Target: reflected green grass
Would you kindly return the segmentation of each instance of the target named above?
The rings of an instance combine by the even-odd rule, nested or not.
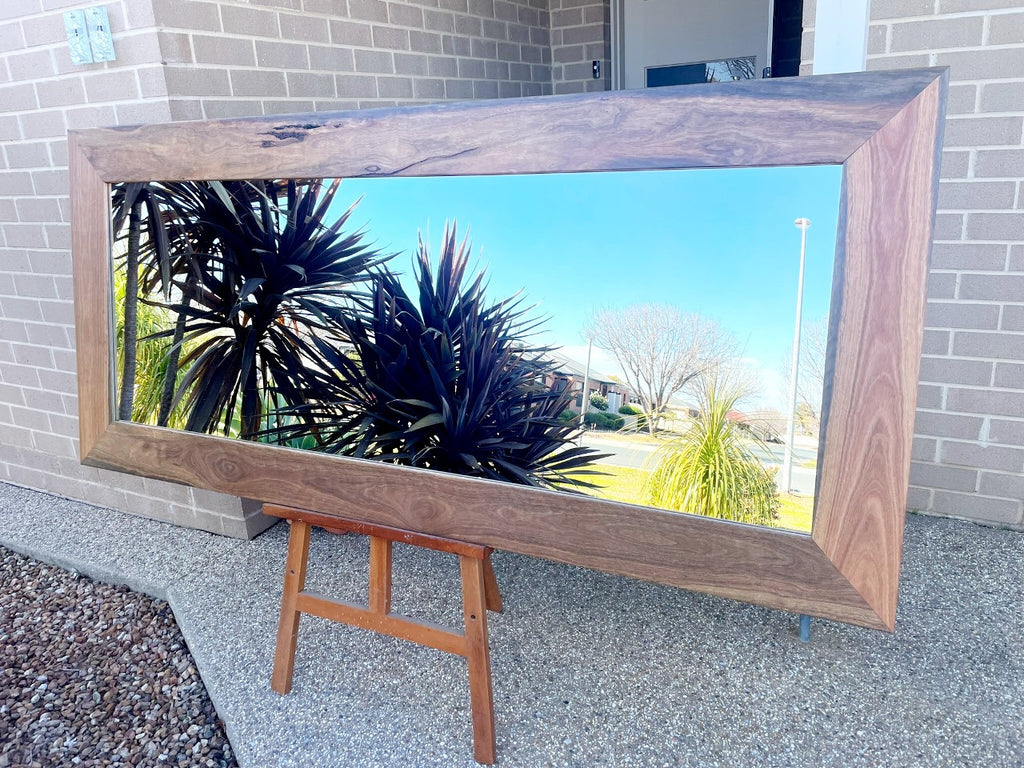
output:
[[[803,532],[810,533],[812,525],[814,499],[810,496],[787,494],[780,494],[781,505],[776,523],[777,527]]]
[[[596,475],[577,475],[578,479],[593,483],[597,487],[583,490],[586,494],[598,498],[627,503],[647,505],[643,495],[644,484],[648,474],[647,470],[602,464],[595,467],[604,474]],[[813,497],[790,494],[780,494],[781,507],[774,527],[806,533],[811,531],[813,515]]]
[[[644,485],[649,472],[645,470],[604,464],[596,464],[593,468],[603,474],[579,475],[573,477],[591,483],[596,487],[582,489],[585,494],[608,500],[635,504],[642,504]]]

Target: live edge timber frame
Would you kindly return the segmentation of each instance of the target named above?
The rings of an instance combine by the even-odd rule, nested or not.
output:
[[[81,450],[84,463],[352,519],[536,556],[791,611],[881,629],[894,628],[923,320],[926,274],[936,194],[947,74],[938,68],[388,109],[73,131],[69,137]],[[824,434],[819,451],[819,475],[812,534],[805,535],[475,479],[114,421],[109,184],[117,181],[505,174],[841,163],[843,184],[830,326]]]

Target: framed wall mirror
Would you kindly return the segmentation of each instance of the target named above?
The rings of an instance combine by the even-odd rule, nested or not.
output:
[[[585,566],[787,610],[883,629],[894,625],[945,83],[944,70],[909,71],[674,87],[647,91],[79,131],[70,136],[82,461],[88,464]],[[665,480],[686,439],[722,405],[720,422],[754,448],[743,502],[721,517],[708,516],[713,505]],[[645,311],[670,331],[654,348],[678,347],[692,355],[657,386],[632,356],[655,331],[630,324]],[[426,351],[421,341],[443,308],[458,320],[457,342]],[[804,368],[790,368],[796,303],[803,311]],[[802,412],[801,443],[784,436],[787,413]],[[780,498],[804,508],[805,517],[780,515]],[[463,378],[445,390],[444,360]],[[479,430],[450,435],[471,416]],[[809,245],[795,219],[813,221]],[[800,388],[800,412],[788,391]]]

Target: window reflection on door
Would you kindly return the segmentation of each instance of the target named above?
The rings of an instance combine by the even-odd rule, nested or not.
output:
[[[721,82],[737,80],[754,79],[756,70],[756,57],[749,56],[733,59],[685,64],[646,67],[644,88],[690,84]]]

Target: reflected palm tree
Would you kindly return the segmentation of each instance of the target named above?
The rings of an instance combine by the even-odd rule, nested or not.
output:
[[[343,314],[345,347],[317,341],[334,381],[329,399],[290,411],[302,422],[270,430],[269,436],[279,442],[316,436],[319,449],[357,457],[539,487],[570,489],[589,486],[586,466],[604,455],[575,445],[578,427],[559,418],[573,398],[572,392],[554,390],[545,380],[556,365],[548,357],[549,350],[531,343],[539,324],[517,296],[493,302],[486,300],[484,273],[467,274],[470,250],[467,241],[458,244],[454,227],[446,230],[436,267],[421,239],[410,292],[399,277],[384,267],[375,277],[370,310]]]

